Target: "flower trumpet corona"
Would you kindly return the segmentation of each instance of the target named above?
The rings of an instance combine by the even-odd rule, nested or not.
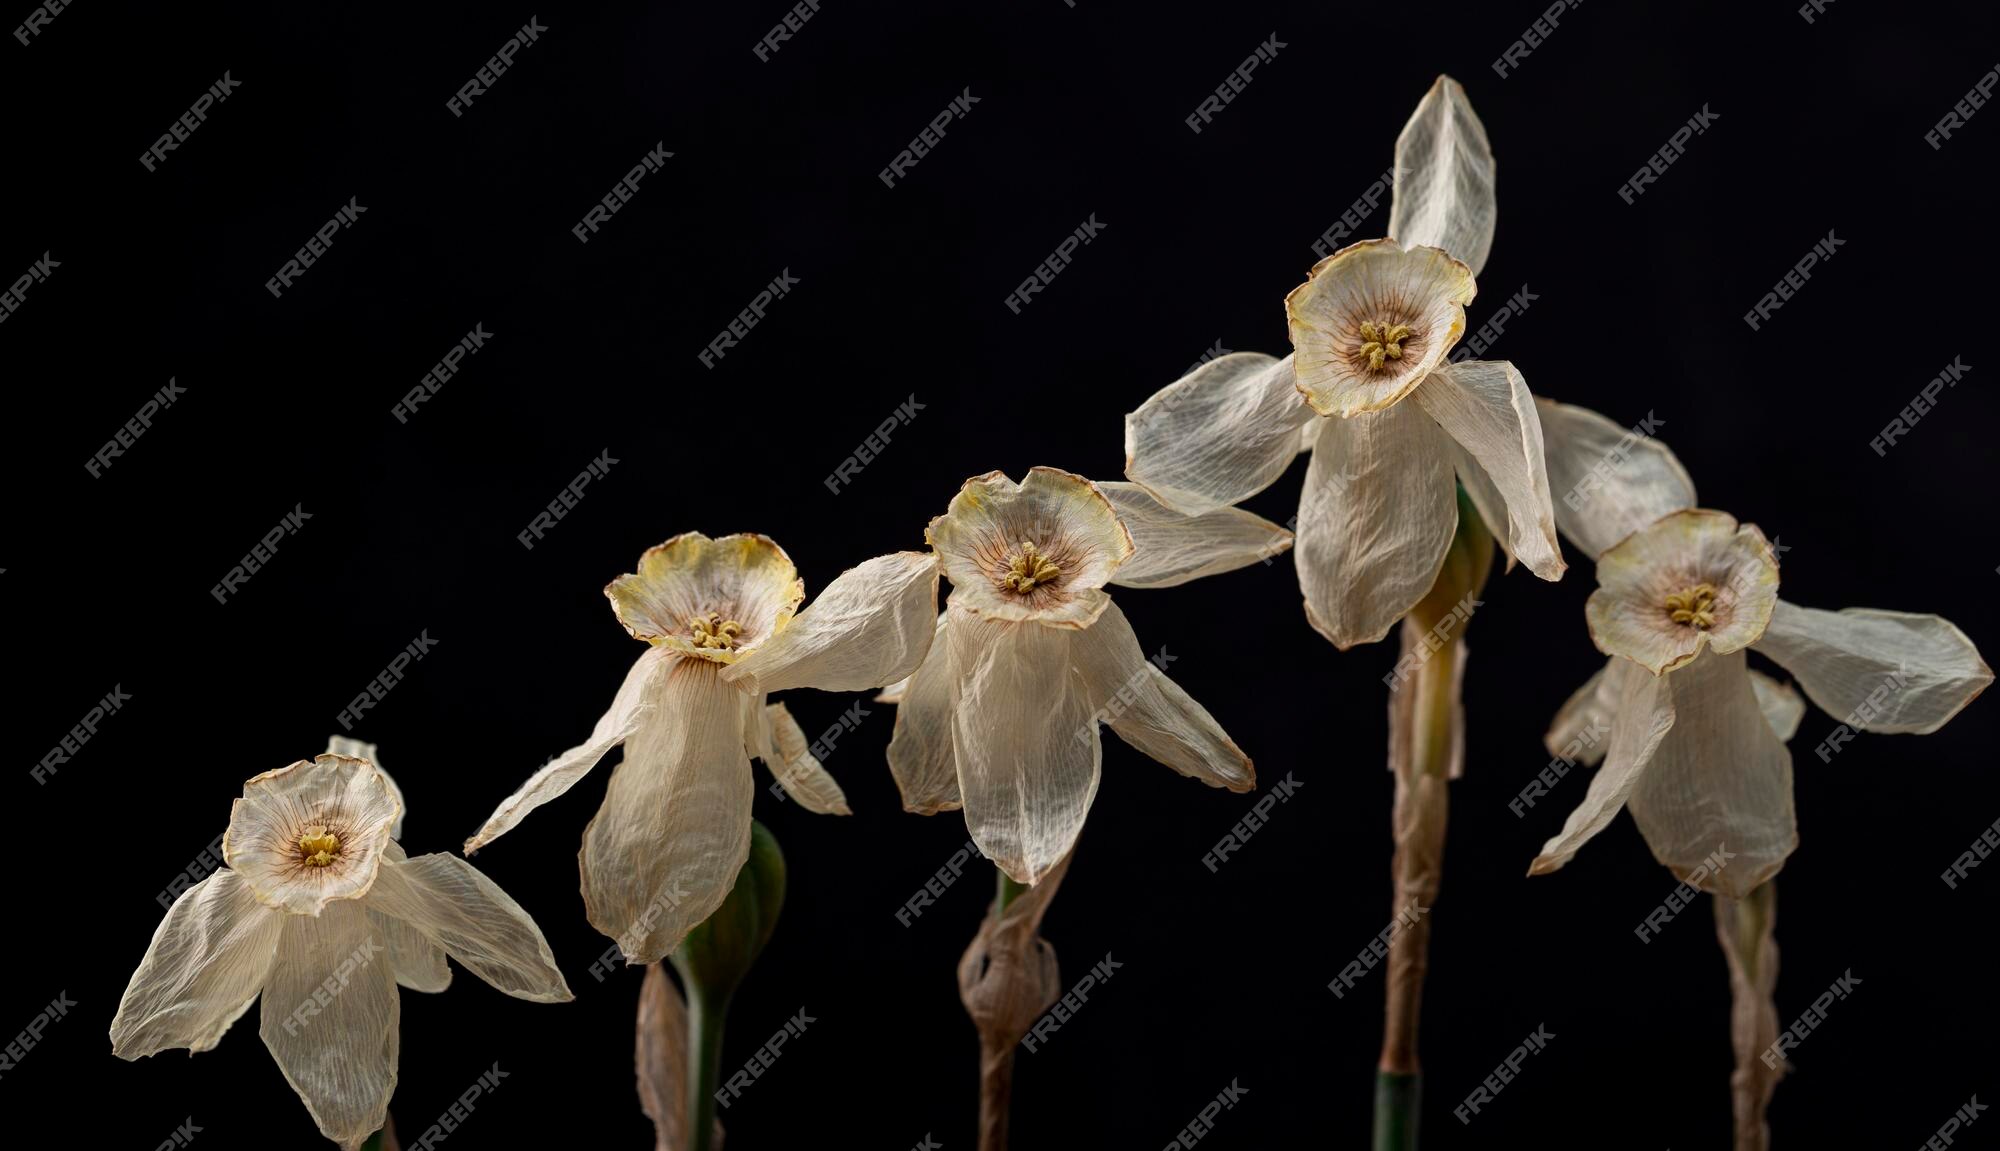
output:
[[[436,993],[450,983],[447,956],[508,995],[542,1003],[573,998],[538,927],[513,899],[467,862],[445,853],[408,857],[390,834],[402,810],[384,776],[368,761],[327,754],[252,778],[233,807],[222,847],[226,866],[184,892],[169,910],[125,992],[109,1031],[114,1054],[129,1060],[174,1048],[205,1052],[262,996],[260,1036],[324,1135],[351,1151],[382,1127],[398,1075],[400,1002],[398,987]]]

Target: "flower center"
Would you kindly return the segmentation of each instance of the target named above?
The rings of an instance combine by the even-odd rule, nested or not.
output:
[[[1051,583],[1061,575],[1059,566],[1040,553],[1033,543],[1023,542],[1018,553],[1011,558],[1008,573],[1000,579],[1003,586],[1019,594],[1027,594],[1037,586]]]
[[[1359,333],[1364,341],[1357,350],[1357,356],[1366,359],[1370,370],[1380,371],[1383,367],[1385,360],[1397,360],[1403,356],[1402,342],[1410,336],[1411,328],[1405,324],[1393,324],[1364,321],[1359,324]]]
[[[323,827],[314,827],[306,831],[298,841],[304,864],[313,867],[326,867],[333,863],[341,848],[338,837]]]
[[[1715,587],[1704,582],[1666,596],[1664,606],[1672,621],[1702,630],[1706,630],[1714,626]]]
[[[733,650],[744,627],[735,620],[723,620],[718,612],[711,612],[704,616],[697,616],[689,622],[695,647],[706,649]]]

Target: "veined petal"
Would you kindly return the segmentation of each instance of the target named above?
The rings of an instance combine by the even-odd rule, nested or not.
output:
[[[659,961],[725,900],[749,852],[753,782],[746,752],[741,692],[721,679],[717,665],[682,659],[673,664],[662,681],[659,707],[627,742],[624,760],[615,770],[603,804],[586,829],[578,861],[589,923],[617,942],[630,964]]]
[[[1147,658],[1128,620],[1113,602],[1094,625],[1075,634],[1070,643],[1070,659],[1081,679],[1093,709],[1093,719],[1109,725],[1127,744],[1176,771],[1214,787],[1243,792],[1255,787],[1255,773],[1250,759],[1232,741],[1211,715],[1163,672],[1160,666]],[[1162,647],[1160,657],[1170,660]]]
[[[381,1127],[398,1078],[400,999],[382,938],[371,934],[365,907],[358,901],[329,904],[320,916],[285,915],[276,960],[263,993],[260,1034],[287,1081],[300,1096],[324,1136],[352,1151]]]
[[[383,939],[388,949],[388,958],[397,984],[403,988],[426,993],[439,993],[449,986],[452,976],[444,949],[406,922],[384,914],[371,907],[368,911],[370,930]]]
[[[1299,390],[1320,415],[1346,417],[1387,409],[1415,389],[1443,360],[1465,330],[1464,307],[1477,293],[1472,274],[1466,266],[1436,247],[1403,248],[1390,239],[1364,241],[1336,251],[1313,267],[1309,280],[1285,297]]]
[[[1154,494],[1164,505],[1194,516],[1238,503],[1264,489],[1282,474],[1301,450],[1302,431],[1316,416],[1297,391],[1292,356],[1279,360],[1261,353],[1239,352],[1215,358],[1150,397],[1125,419],[1126,477]]]
[[[1104,609],[1101,589],[1133,554],[1133,540],[1101,490],[1083,476],[1038,465],[1018,485],[998,470],[967,480],[944,516],[933,518],[926,532],[960,609],[1005,622],[1030,620],[1083,628]]]
[[[1755,525],[1741,525],[1725,512],[1695,509],[1675,512],[1632,534],[1598,558],[1598,586],[1585,605],[1592,640],[1604,654],[1630,658],[1658,675],[1693,661],[1704,645],[1723,655],[1742,650],[1763,635],[1778,597],[1779,571],[1769,543]],[[1689,620],[1687,609],[1699,603],[1701,615]]]
[[[508,995],[535,1002],[563,1002],[573,998],[541,931],[524,909],[495,883],[463,859],[441,852],[386,863],[368,900],[369,907],[420,932],[475,975]]]
[[[680,654],[668,647],[651,647],[631,666],[608,711],[598,720],[588,741],[566,751],[535,772],[514,794],[503,801],[476,834],[466,840],[463,850],[470,855],[517,825],[529,812],[565,793],[615,747],[635,734],[658,707],[663,682]]]
[[[1781,742],[1788,742],[1796,733],[1806,710],[1805,702],[1791,685],[1774,679],[1752,668],[1749,673],[1760,709]]]
[[[125,990],[110,1029],[113,1053],[129,1061],[175,1047],[195,1052],[209,1050],[258,996],[273,963],[284,914],[260,903],[237,873],[222,868],[183,892],[157,928],[146,953]]]
[[[980,851],[1017,882],[1033,885],[1069,853],[1079,834],[1099,782],[1101,747],[1086,688],[1071,663],[1073,631],[1034,624],[993,621],[958,609],[954,603],[947,632],[953,678],[954,747],[967,826]]]
[[[843,791],[812,752],[803,730],[782,702],[759,707],[753,703],[754,715],[747,717],[767,729],[772,756],[760,756],[785,792],[803,807],[816,814],[851,815],[851,811]]]
[[[634,637],[711,662],[728,663],[745,656],[785,628],[803,597],[803,584],[788,556],[774,541],[757,533],[739,533],[712,539],[700,533],[688,531],[642,553],[637,572],[621,575],[603,589],[620,621]],[[715,629],[727,624],[736,625],[725,640],[716,638]]]
[[[1127,587],[1172,587],[1200,577],[1233,570],[1279,554],[1291,548],[1292,532],[1240,508],[1222,508],[1197,516],[1186,515],[1163,504],[1139,484],[1124,482],[1103,482],[1099,486],[1134,539],[1134,556],[1119,568],[1111,582]]]
[[[1325,421],[1307,472],[1297,524],[1295,561],[1310,623],[1339,649],[1381,640],[1393,625],[1429,592],[1444,561],[1457,525],[1457,502],[1446,437],[1433,420],[1416,406],[1399,406],[1380,413]]]
[[[1585,767],[1595,766],[1605,757],[1625,682],[1615,670],[1622,657],[1611,657],[1603,667],[1574,692],[1559,710],[1544,738],[1544,745],[1551,755]]]
[[[962,807],[952,733],[953,679],[947,636],[948,611],[938,616],[934,642],[921,667],[910,677],[899,700],[892,737],[887,748],[887,759],[906,811],[926,815]]]
[[[242,797],[234,801],[223,845],[224,859],[263,904],[297,914],[318,915],[331,902],[361,899],[373,882],[392,827],[402,812],[382,773],[367,761],[329,754],[256,776],[245,783]]]
[[[1596,770],[1583,801],[1570,813],[1561,832],[1547,842],[1529,869],[1529,875],[1547,874],[1566,865],[1583,845],[1609,824],[1650,771],[1667,735],[1679,722],[1668,678],[1655,676],[1628,660],[1613,660],[1605,673],[1619,701],[1603,765]]]
[[[1745,654],[1710,651],[1664,680],[1671,688],[1677,722],[1658,748],[1651,765],[1630,795],[1629,807],[1656,858],[1681,878],[1709,892],[1741,898],[1777,873],[1797,845],[1791,756],[1760,708],[1748,675]]]
[[[930,645],[937,610],[938,566],[935,556],[921,552],[901,552],[871,559],[837,577],[786,628],[724,671],[724,679],[751,691],[768,693],[795,687],[810,687],[831,691],[852,691],[879,687],[907,676],[922,660]]]
[[[1448,76],[1440,75],[1404,126],[1396,142],[1389,233],[1406,246],[1433,245],[1464,262],[1476,276],[1489,256],[1497,215],[1494,191],[1495,164],[1488,138],[1462,87]]]
[[[371,763],[381,775],[398,807],[398,816],[391,825],[389,833],[391,839],[398,839],[402,837],[403,820],[407,813],[407,805],[400,787],[393,777],[379,761],[377,744],[349,737],[335,735],[329,737],[326,753],[345,757],[365,760]]]
[[[1508,362],[1469,361],[1440,365],[1412,394],[1417,403],[1481,466],[1479,476],[1502,501],[1506,519],[1499,525],[1489,523],[1495,537],[1507,539],[1509,552],[1543,580],[1559,580],[1565,568],[1556,535],[1541,429],[1533,398],[1519,372]],[[1477,507],[1481,492],[1467,485]],[[1482,518],[1489,512],[1481,505]]]
[[[1854,729],[1877,732],[1927,734],[1941,728],[1992,682],[1993,674],[1967,636],[1953,624],[1939,616],[1853,608],[1836,612],[1801,607],[1779,600],[1766,631],[1754,647],[1790,671],[1816,705]]]
[[[1593,411],[1544,399],[1537,400],[1556,526],[1577,547],[1594,558],[1634,532],[1673,512],[1697,506],[1692,480],[1674,454],[1650,432],[1665,423],[1651,415],[1629,430]]]

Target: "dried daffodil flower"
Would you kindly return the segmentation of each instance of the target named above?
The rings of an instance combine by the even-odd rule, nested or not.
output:
[[[1196,516],[1238,503],[1274,482],[1302,450],[1312,453],[1296,520],[1298,573],[1309,619],[1339,649],[1380,640],[1431,590],[1456,532],[1460,485],[1503,551],[1545,580],[1563,574],[1538,412],[1524,379],[1511,363],[1451,359],[1494,231],[1493,158],[1483,129],[1458,83],[1440,76],[1397,139],[1389,239],[1363,241],[1330,254],[1285,301],[1295,353],[1281,360],[1258,353],[1235,353],[1211,361],[1150,398],[1126,419],[1126,476],[1173,509]]]
[[[400,1002],[398,988],[439,992],[451,981],[446,955],[508,995],[542,1003],[573,999],[538,926],[513,899],[468,863],[447,853],[408,857],[390,834],[402,810],[383,774],[365,760],[327,754],[250,779],[232,809],[223,849],[226,865],[182,894],[166,914],[120,1003],[109,1033],[116,1056],[131,1060],[172,1048],[206,1051],[262,996],[261,1037],[324,1135],[351,1151],[382,1127],[398,1073]]]
[[[464,845],[470,854],[511,829],[532,810],[566,792],[614,747],[625,746],[603,803],[584,833],[579,866],[589,922],[618,943],[631,964],[657,963],[725,900],[751,848],[752,759],[762,759],[791,797],[815,813],[849,814],[844,794],[811,752],[804,733],[782,704],[766,704],[767,692],[807,684],[845,690],[878,687],[910,673],[930,646],[937,574],[928,554],[905,553],[879,558],[841,576],[797,619],[804,586],[787,554],[766,536],[742,533],[714,539],[688,532],[645,552],[637,573],[621,576],[605,589],[619,620],[633,636],[652,645],[636,662],[590,738],[537,771]]]
[[[1532,864],[1531,875],[1558,869],[1628,806],[1658,861],[1712,893],[1741,899],[1777,873],[1797,844],[1791,759],[1783,738],[1796,728],[1797,705],[1752,678],[1744,654],[1752,648],[1789,670],[1812,700],[1856,730],[1921,734],[1937,730],[1991,683],[1992,673],[1963,632],[1939,616],[1857,609],[1833,612],[1795,606],[1778,598],[1778,564],[1760,532],[1719,511],[1673,511],[1610,548],[1598,560],[1599,587],[1586,606],[1593,641],[1611,659],[1597,679],[1576,694],[1557,719],[1556,731],[1575,730],[1580,722],[1609,721],[1610,733],[1603,760],[1581,803]],[[1723,847],[1733,860],[1717,870],[1701,864]]]

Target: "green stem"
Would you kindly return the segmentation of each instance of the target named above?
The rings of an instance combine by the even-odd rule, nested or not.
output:
[[[1418,1120],[1420,1113],[1422,1078],[1420,1073],[1404,1074],[1378,1070],[1375,1100],[1375,1122],[1372,1145],[1373,1151],[1410,1151],[1418,1146]]]
[[[1028,886],[1015,882],[1003,871],[996,868],[997,888],[996,901],[996,910],[1003,912],[1020,895],[1029,890]]]
[[[379,1151],[383,1144],[384,1136],[384,1130],[378,1130],[362,1144],[361,1151]]]
[[[712,993],[692,984],[688,988],[689,1067],[686,1115],[688,1151],[713,1151],[715,1125],[715,1095],[720,1075],[723,1038],[731,992]]]

